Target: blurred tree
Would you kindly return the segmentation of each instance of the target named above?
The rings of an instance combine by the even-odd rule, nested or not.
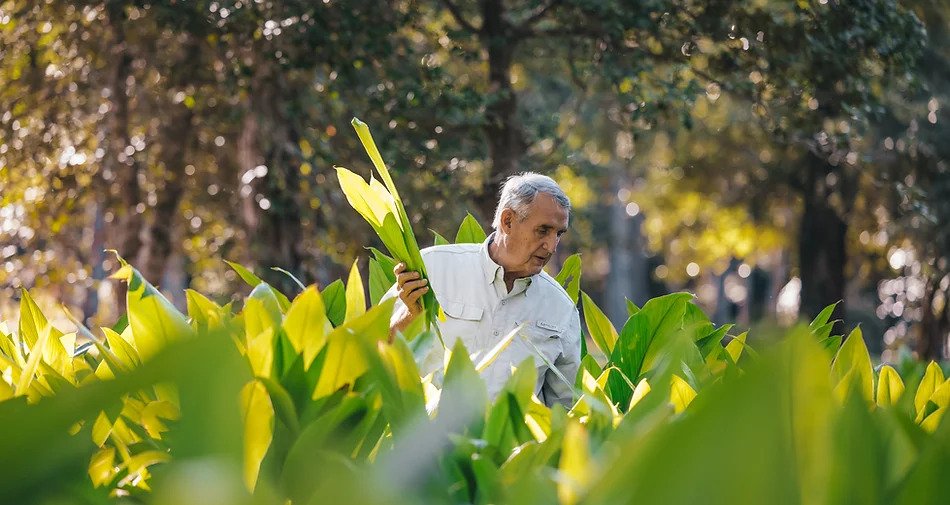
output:
[[[694,73],[707,79],[707,93],[729,92],[748,101],[760,128],[769,135],[777,154],[768,165],[769,184],[759,185],[766,192],[775,183],[793,190],[802,200],[802,210],[798,239],[798,266],[802,283],[801,311],[806,318],[816,315],[824,306],[845,298],[848,222],[862,177],[879,177],[868,172],[866,136],[869,123],[882,115],[886,107],[885,90],[908,90],[914,81],[911,71],[924,43],[924,30],[915,15],[895,1],[839,2],[763,2],[736,6],[724,15],[731,24],[726,47],[698,37],[691,44],[699,53],[692,59]],[[843,314],[843,304],[838,306],[838,318]]]

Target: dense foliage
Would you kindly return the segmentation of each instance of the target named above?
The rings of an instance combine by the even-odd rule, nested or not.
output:
[[[574,384],[576,401],[571,409],[545,407],[533,394],[536,369],[530,359],[516,368],[500,396],[490,400],[478,375],[516,335],[512,334],[486,356],[470,356],[460,344],[446,353],[443,385],[418,375],[417,361],[436,340],[428,331],[387,339],[392,300],[367,307],[362,279],[355,266],[347,283],[305,287],[292,300],[237,263],[231,265],[252,288],[239,310],[188,291],[188,314],[182,314],[130,265],[125,264],[113,275],[128,283],[128,318],[118,327],[64,334],[51,325],[25,290],[16,331],[0,325],[0,395],[0,425],[7,434],[2,440],[1,494],[18,503],[48,503],[68,496],[72,502],[102,503],[117,499],[154,503],[307,503],[347,501],[353,503],[697,503],[941,503],[948,492],[941,471],[950,460],[950,426],[944,415],[950,403],[950,382],[935,362],[925,368],[903,367],[904,378],[889,364],[874,368],[858,328],[845,339],[832,335],[831,306],[808,326],[795,327],[779,339],[762,339],[762,349],[750,349],[746,334],[729,335],[732,325],[714,326],[685,292],[656,298],[639,307],[628,302],[629,319],[618,332],[578,285],[581,262],[574,256],[557,278],[582,306],[591,348],[577,377],[562,378]],[[369,286],[389,283],[382,269],[371,269]]]

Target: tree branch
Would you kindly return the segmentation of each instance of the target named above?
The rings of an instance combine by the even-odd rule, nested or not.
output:
[[[441,0],[458,24],[459,23],[465,30],[474,34],[479,32],[480,30],[473,25],[468,21],[465,18],[459,7],[452,2],[452,0]]]
[[[516,33],[522,34],[523,33],[528,33],[531,31],[531,27],[539,21],[552,9],[560,4],[562,0],[551,0],[547,3],[538,7],[522,22],[516,27]]]

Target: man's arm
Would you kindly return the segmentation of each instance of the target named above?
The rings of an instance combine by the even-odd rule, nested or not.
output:
[[[574,383],[580,362],[580,338],[582,338],[578,311],[575,307],[567,329],[561,336],[562,342],[562,352],[553,364],[563,377],[563,379],[553,370],[548,370],[545,375],[545,381],[542,387],[543,401],[549,407],[557,403],[562,404],[567,410],[573,406],[574,398]],[[569,383],[564,383],[565,378]]]

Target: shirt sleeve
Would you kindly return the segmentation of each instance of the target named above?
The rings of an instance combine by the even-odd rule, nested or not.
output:
[[[578,309],[575,307],[567,329],[562,335],[562,352],[553,364],[563,378],[559,376],[554,370],[546,370],[542,391],[545,404],[550,407],[557,403],[559,403],[569,410],[573,405],[574,399],[574,382],[579,368],[581,347],[580,342],[581,335]],[[565,383],[564,378],[570,383]]]

